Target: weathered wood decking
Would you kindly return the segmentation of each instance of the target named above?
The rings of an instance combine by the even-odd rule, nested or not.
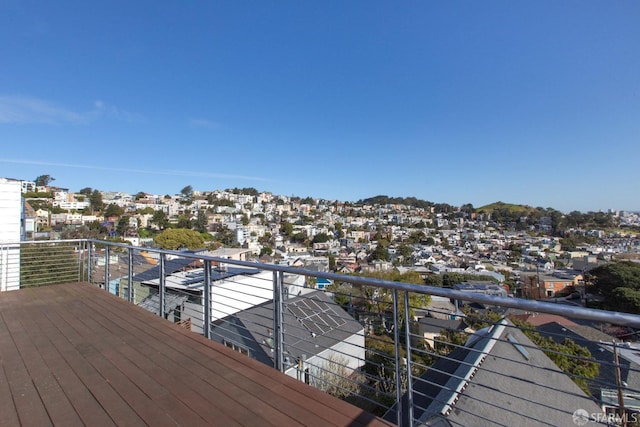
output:
[[[92,425],[210,426],[215,425],[282,426],[286,425],[341,426],[389,425],[370,414],[297,381],[260,363],[179,327],[89,284],[65,284],[0,293],[0,426]]]

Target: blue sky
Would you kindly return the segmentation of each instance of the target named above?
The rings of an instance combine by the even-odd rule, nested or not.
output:
[[[440,203],[482,205],[498,201],[580,211],[613,209],[640,210],[640,2],[636,1],[383,1],[188,1],[112,1],[108,2],[3,0],[0,4],[0,176],[27,180],[46,173],[55,178],[54,184],[76,191],[85,186],[107,191],[177,193],[187,184],[199,191],[247,186],[277,194],[353,201],[377,195],[412,196]]]

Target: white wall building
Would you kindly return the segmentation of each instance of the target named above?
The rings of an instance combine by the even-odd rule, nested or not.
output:
[[[0,291],[14,290],[19,289],[20,283],[20,248],[18,244],[21,238],[21,221],[22,203],[21,194],[22,186],[20,181],[0,178]]]

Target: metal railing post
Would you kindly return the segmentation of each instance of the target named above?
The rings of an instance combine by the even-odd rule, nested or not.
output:
[[[93,255],[92,257],[93,247],[93,241],[88,241],[88,245],[87,268],[87,280],[90,284],[92,280],[92,261]]]
[[[164,318],[165,308],[165,291],[166,287],[165,272],[165,261],[166,257],[165,253],[160,253],[159,268],[159,311],[158,315]]]
[[[132,303],[134,302],[133,285],[133,273],[134,275],[133,266],[133,248],[131,247],[129,248],[128,249],[128,301]]]
[[[110,246],[107,245],[105,249],[105,260],[104,281],[104,286],[106,291],[109,292],[109,286],[110,268],[109,263],[110,265]]]
[[[79,255],[78,260],[77,283],[82,281],[82,274],[84,258],[84,252],[83,248],[84,242],[80,242],[78,246]]]
[[[274,367],[281,372],[284,370],[284,362],[283,364],[284,356],[284,334],[283,325],[282,302],[282,286],[284,274],[283,272],[278,272],[274,271],[273,278],[274,283],[273,314],[273,321],[274,327],[273,331],[274,349]]]
[[[204,284],[203,295],[204,299],[203,326],[203,335],[209,339],[211,339],[211,306],[212,302],[211,281],[211,260],[204,260]]]
[[[404,291],[404,320],[405,334],[406,356],[407,380],[407,418],[408,420],[407,425],[412,425],[413,423],[414,412],[413,407],[413,389],[412,372],[411,368],[412,364],[411,357],[411,347],[410,316],[409,293],[408,291]]]
[[[397,410],[396,414],[397,418],[397,423],[400,427],[403,423],[402,392],[403,394],[402,379],[401,354],[400,337],[399,307],[398,294],[398,290],[394,289],[392,294],[393,300],[394,328],[395,359],[396,406]]]

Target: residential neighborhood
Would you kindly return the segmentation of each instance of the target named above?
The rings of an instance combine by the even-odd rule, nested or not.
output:
[[[195,192],[189,185],[175,195],[130,194],[85,188],[79,191],[15,180],[3,180],[21,198],[20,237],[25,243],[87,238],[133,246],[129,255],[96,247],[92,260],[92,277],[112,293],[197,334],[204,335],[237,352],[280,369],[289,376],[341,398],[363,401],[365,409],[391,420],[406,415],[406,394],[398,407],[384,407],[384,393],[395,394],[396,365],[408,359],[393,354],[401,348],[394,335],[400,323],[388,289],[374,289],[312,276],[316,273],[340,273],[450,289],[462,297],[448,298],[425,294],[408,300],[411,357],[416,365],[413,402],[421,409],[413,415],[429,426],[445,422],[473,424],[483,417],[508,422],[516,412],[524,424],[555,404],[554,411],[546,413],[549,423],[561,423],[573,409],[582,408],[590,414],[615,415],[621,405],[633,414],[640,413],[637,392],[637,330],[574,319],[464,301],[467,295],[535,300],[577,307],[593,307],[638,313],[633,288],[618,295],[596,279],[598,270],[616,264],[635,269],[640,258],[640,215],[631,212],[563,213],[554,210],[498,203],[478,208],[380,196],[356,202],[282,196],[247,188]],[[276,301],[275,274],[268,265],[294,269],[281,275],[281,302]],[[538,395],[536,404],[511,396]],[[208,267],[201,258],[218,260]],[[538,381],[540,371],[546,371],[545,381]],[[540,388],[554,391],[540,395]],[[161,256],[158,250],[173,251]],[[254,265],[233,265],[233,261]]]
[[[35,181],[19,181],[24,199],[23,236],[25,240],[83,237],[117,238],[141,247],[158,245],[153,238],[167,228],[194,229],[206,236],[203,247],[217,249],[221,247],[245,249],[245,258],[321,271],[333,271],[346,274],[375,272],[396,269],[417,271],[425,278],[453,273],[473,275],[502,285],[508,295],[537,299],[567,297],[584,298],[589,270],[608,261],[635,258],[640,250],[640,213],[616,211],[597,214],[606,219],[606,226],[595,228],[595,222],[580,224],[580,219],[570,222],[578,213],[568,213],[562,230],[557,225],[559,212],[539,207],[528,216],[505,218],[503,207],[487,210],[466,205],[459,208],[420,201],[414,205],[401,203],[381,196],[360,202],[348,202],[284,196],[250,189],[197,191],[188,186],[179,193],[163,195],[144,193],[103,192],[89,188],[76,192],[53,186],[37,186]]]

